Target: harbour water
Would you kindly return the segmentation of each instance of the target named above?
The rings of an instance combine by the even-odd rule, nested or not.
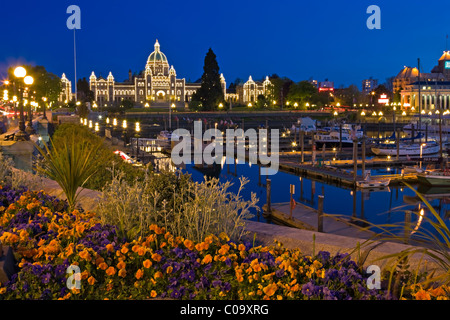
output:
[[[340,215],[360,221],[361,220],[375,225],[394,224],[404,225],[405,219],[410,219],[413,229],[434,231],[432,227],[418,215],[413,214],[408,216],[404,213],[410,210],[417,212],[424,208],[424,215],[433,219],[432,215],[426,207],[417,197],[413,189],[400,185],[378,189],[365,190],[348,188],[337,185],[333,185],[281,171],[270,177],[260,173],[260,166],[247,163],[239,163],[220,166],[207,174],[218,178],[221,182],[230,181],[234,184],[230,191],[236,192],[239,187],[239,177],[245,177],[249,179],[249,183],[245,187],[242,196],[244,200],[249,200],[253,191],[259,199],[258,205],[260,209],[266,202],[267,197],[266,188],[266,179],[271,179],[271,203],[290,202],[290,185],[295,185],[295,193],[293,197],[296,201],[317,209],[319,195],[324,195],[324,213]],[[442,190],[427,189],[419,185],[412,185],[414,189],[426,194],[431,204],[448,226],[450,226],[450,188]],[[191,174],[193,181],[204,181],[204,173],[191,165],[187,165],[184,171]],[[394,173],[400,169],[393,168],[377,168],[371,170],[373,175]],[[260,214],[256,214],[252,220],[271,223]]]

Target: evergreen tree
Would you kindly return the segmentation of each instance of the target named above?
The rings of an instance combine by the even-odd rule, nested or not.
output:
[[[192,97],[191,107],[206,111],[213,110],[217,109],[219,104],[224,101],[224,96],[220,80],[219,66],[216,59],[216,55],[214,53],[211,48],[210,48],[205,58],[204,63],[204,72],[201,79],[201,86]]]

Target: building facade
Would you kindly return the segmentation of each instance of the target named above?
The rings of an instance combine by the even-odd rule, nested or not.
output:
[[[371,92],[375,90],[375,89],[378,85],[378,80],[370,78],[368,79],[364,79],[362,82],[362,93],[366,95],[371,94]]]
[[[250,75],[249,79],[242,85],[237,86],[236,91],[237,97],[236,97],[239,103],[244,104],[252,103],[257,101],[259,95],[263,95],[267,97],[271,88],[271,83],[267,75],[264,81],[254,81]]]
[[[101,77],[97,77],[93,71],[89,78],[90,90],[94,92],[95,100],[98,104],[105,104],[112,103],[119,104],[124,100],[129,100],[142,105],[148,105],[152,102],[183,102],[190,101],[192,96],[200,86],[200,83],[186,83],[185,78],[179,79],[173,66],[170,66],[166,55],[161,51],[159,43],[157,39],[154,47],[154,51],[149,55],[145,65],[144,71],[137,76],[132,76],[130,70],[128,81],[120,82],[115,81],[113,74],[110,72],[106,79]]]
[[[157,39],[154,45],[154,50],[148,57],[144,70],[137,75],[132,75],[130,69],[128,79],[122,82],[116,81],[111,71],[106,78],[96,75],[93,70],[90,76],[89,81],[90,90],[94,93],[94,100],[96,104],[101,106],[118,105],[125,100],[133,101],[136,105],[149,106],[155,102],[167,103],[186,102],[191,101],[193,95],[200,87],[202,83],[187,83],[184,78],[179,79],[173,65],[169,65],[166,55],[161,51],[159,43]],[[256,101],[259,95],[267,95],[271,83],[268,77],[263,81],[253,81],[252,77],[244,84],[237,87],[235,92],[227,92],[226,82],[225,77],[221,73],[220,80],[225,100],[232,103],[246,103]],[[71,83],[63,74],[62,78],[63,90],[60,97],[60,101],[71,100],[73,97],[71,89]]]
[[[409,109],[413,111],[418,111],[419,105],[424,113],[428,113],[438,109],[448,110],[450,106],[450,51],[445,51],[439,60],[438,65],[434,67],[430,73],[419,73],[417,68],[406,67],[394,78],[393,83],[394,92],[400,92],[401,106],[405,109]]]

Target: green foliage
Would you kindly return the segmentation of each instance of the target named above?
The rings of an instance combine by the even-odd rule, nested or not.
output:
[[[224,102],[224,96],[223,91],[220,80],[219,66],[216,59],[216,55],[214,53],[211,48],[210,48],[205,58],[203,68],[204,72],[201,79],[201,86],[194,94],[191,101],[190,108],[199,110],[203,110],[208,111],[217,109],[219,104]]]
[[[114,154],[112,149],[105,144],[103,138],[100,137],[91,132],[87,127],[76,124],[63,124],[58,127],[52,138],[54,143],[57,147],[61,147],[69,140],[66,138],[74,135],[77,136],[77,143],[87,144],[93,147],[98,147],[95,155],[93,155],[93,161],[99,165],[99,167],[95,174],[86,183],[85,188],[96,190],[100,190],[108,183],[112,181],[111,169],[118,170],[124,173],[124,179],[130,183],[137,179],[143,179],[143,170],[123,161],[118,155]]]
[[[75,134],[70,135],[63,141],[59,141],[56,146],[51,139],[51,149],[44,143],[44,150],[36,144],[34,145],[44,160],[40,164],[35,167],[36,171],[57,182],[66,196],[70,208],[74,209],[76,205],[78,196],[82,189],[86,184],[89,179],[99,168],[99,164],[94,159],[98,149],[100,148],[100,144],[94,145],[83,141]]]
[[[62,90],[61,79],[54,74],[49,72],[42,66],[32,66],[27,65],[23,66],[27,71],[27,75],[31,75],[35,80],[29,89],[35,92],[34,96],[37,101],[42,101],[42,97],[47,97],[49,103],[56,103]],[[14,68],[12,67],[8,69],[8,76],[11,81],[14,81]]]
[[[243,179],[238,193],[234,194],[228,191],[231,185],[229,182],[222,184],[216,179],[206,180],[201,183],[191,181],[190,176],[177,172],[166,171],[158,174],[150,172],[146,175],[143,181],[130,184],[123,179],[123,174],[115,173],[112,182],[104,187],[98,206],[97,213],[103,223],[117,225],[118,235],[131,240],[140,236],[145,237],[150,231],[148,227],[152,224],[159,224],[175,235],[199,241],[209,234],[219,234],[223,231],[233,239],[240,239],[245,233],[245,226],[244,219],[251,217],[250,209],[255,207],[258,200],[254,194],[250,201],[242,201],[240,194],[247,181]]]
[[[312,84],[307,81],[300,81],[302,82],[295,83],[291,85],[289,90],[288,99],[290,101],[294,101],[298,103],[300,108],[306,108],[305,105],[307,102],[311,102],[312,97],[316,95],[318,92],[317,88]]]
[[[377,228],[377,235],[363,243],[367,246],[379,241],[386,242],[393,242],[408,243],[413,242],[413,245],[402,251],[380,257],[379,260],[392,259],[390,270],[387,271],[389,275],[389,285],[395,295],[400,296],[403,292],[403,287],[413,284],[426,287],[431,283],[435,283],[446,285],[450,284],[450,231],[445,222],[436,211],[433,207],[420,193],[407,183],[402,182],[408,187],[415,192],[432,216],[430,218],[422,212],[408,211],[406,213],[417,215],[418,219],[422,220],[422,224],[428,223],[431,227],[431,230],[418,228],[412,228],[410,224],[406,223],[402,225],[394,224],[388,224],[378,225],[370,224],[370,227]],[[424,258],[431,259],[436,266],[431,273],[427,274],[420,271],[421,265]],[[415,273],[406,272],[413,257],[421,257]]]

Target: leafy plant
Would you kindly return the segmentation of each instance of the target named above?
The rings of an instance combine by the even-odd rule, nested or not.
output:
[[[229,192],[230,182],[221,184],[217,179],[206,180],[201,183],[193,182],[188,175],[177,172],[164,171],[158,174],[148,171],[143,181],[136,181],[131,184],[125,180],[122,173],[113,172],[113,178],[111,183],[106,185],[102,192],[97,211],[102,223],[117,225],[119,235],[131,240],[141,236],[146,236],[149,231],[148,226],[155,223],[164,227],[176,236],[181,236],[199,241],[209,234],[227,233],[231,239],[240,239],[245,233],[245,220],[251,217],[251,208],[256,208],[257,198],[253,195],[251,201],[244,201],[240,194],[247,181],[242,178],[240,188],[236,194]]]
[[[371,245],[376,241],[387,242],[412,243],[412,245],[402,251],[382,256],[376,260],[389,260],[394,263],[386,270],[389,278],[388,286],[397,295],[403,295],[403,290],[406,285],[419,285],[426,288],[427,286],[439,284],[447,286],[450,282],[450,230],[444,221],[429,202],[416,190],[406,182],[402,182],[413,191],[426,207],[432,216],[430,217],[424,214],[424,211],[418,211],[405,210],[406,214],[417,215],[418,220],[431,226],[430,230],[423,228],[413,228],[406,221],[405,225],[389,224],[377,225],[369,223],[369,228],[373,227],[378,229],[378,234],[364,242],[364,246]],[[430,273],[420,272],[421,265],[425,257],[431,259],[437,267]],[[414,273],[407,270],[413,256],[420,257],[419,263]]]
[[[85,186],[87,182],[98,169],[101,164],[95,161],[95,156],[100,144],[94,145],[87,143],[75,143],[76,139],[80,138],[74,134],[66,139],[62,146],[56,147],[51,139],[51,149],[44,143],[44,149],[40,148],[37,144],[34,145],[44,160],[34,168],[39,172],[50,179],[56,181],[63,191],[66,196],[69,205],[71,209],[75,208],[79,194]]]

